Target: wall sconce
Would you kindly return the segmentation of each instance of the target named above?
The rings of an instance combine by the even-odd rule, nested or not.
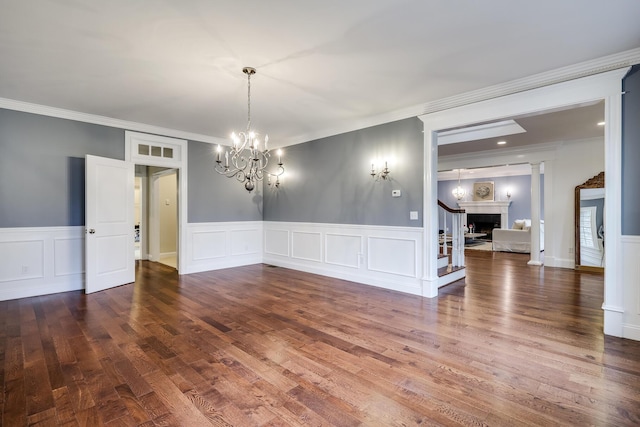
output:
[[[389,173],[390,175],[390,170],[388,169],[388,165],[386,160],[385,162],[385,167],[380,171],[376,173],[375,168],[375,164],[376,163],[372,162],[370,175],[374,178],[376,182],[380,180],[380,179],[385,180],[389,179],[390,181]]]
[[[278,189],[281,183],[279,178],[284,174],[284,169],[282,159],[282,150],[278,149],[277,153],[278,157],[278,173],[271,173],[267,172],[267,183],[269,186],[273,186]],[[272,177],[275,177],[275,181],[272,183]]]
[[[466,192],[462,186],[461,187],[460,178],[460,174],[461,170],[459,168],[458,173],[458,186],[452,190],[452,194],[457,200],[461,200],[466,194]]]
[[[507,188],[506,193],[507,198],[509,201],[512,195],[511,188]]]

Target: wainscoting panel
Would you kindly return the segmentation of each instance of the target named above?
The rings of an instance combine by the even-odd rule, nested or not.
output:
[[[622,274],[621,281],[624,285],[624,293],[623,333],[623,337],[636,340],[640,340],[640,236],[623,236],[621,240],[621,249],[619,253],[622,255]]]
[[[78,275],[83,273],[85,259],[84,242],[84,237],[79,237],[77,238],[58,238],[54,239],[54,275],[59,276]]]
[[[254,228],[256,229],[240,230],[235,230],[230,232],[231,240],[231,256],[243,255],[256,254],[261,252],[261,228]]]
[[[270,264],[352,281],[418,295],[422,295],[421,271],[419,262],[422,256],[422,228],[308,223],[270,222],[264,221],[264,262]]]
[[[368,261],[368,268],[373,271],[412,277],[416,277],[416,265],[418,260],[416,259],[417,247],[417,242],[413,239],[403,239],[380,237],[369,237],[368,242],[368,250],[369,254]],[[400,259],[393,255],[399,253],[405,254]]]
[[[362,246],[363,238],[364,237],[355,235],[344,235],[327,233],[325,236],[325,259],[327,264],[331,264],[339,266],[355,268],[360,268],[360,262],[361,254],[365,253]]]
[[[188,224],[187,232],[186,269],[179,274],[186,274],[259,263],[262,263],[263,229],[261,220],[242,222],[195,223]]]
[[[3,268],[0,271],[0,282],[5,282],[28,279],[44,278],[44,240],[33,240],[29,241],[0,242],[0,256]]]
[[[292,258],[318,262],[322,262],[322,236],[320,232],[310,232],[292,231]]]
[[[267,254],[281,256],[285,257],[289,257],[289,237],[290,231],[285,229],[273,229],[269,228],[265,230],[265,253]]]
[[[84,285],[84,227],[39,227],[37,228],[0,228],[0,300],[6,300],[83,289]]]
[[[190,241],[193,255],[192,260],[197,261],[208,260],[216,258],[221,258],[226,256],[226,245],[227,247],[226,237],[227,233],[224,231],[194,231],[191,235]]]

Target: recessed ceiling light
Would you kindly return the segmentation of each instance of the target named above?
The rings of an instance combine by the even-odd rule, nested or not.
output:
[[[600,126],[604,126],[606,122],[602,121],[600,122],[598,122],[597,125]]]
[[[497,144],[499,145],[503,145],[507,144],[507,142],[503,140],[504,141],[498,141]]]

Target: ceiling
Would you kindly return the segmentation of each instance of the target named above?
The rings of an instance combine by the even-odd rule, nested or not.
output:
[[[258,72],[252,79],[252,125],[259,132],[266,132],[276,147],[351,130],[371,118],[451,96],[640,47],[639,0],[545,0],[521,2],[510,0],[471,1],[465,0],[352,0],[348,1],[248,0],[224,1],[200,0],[108,0],[0,0],[0,98],[10,99],[216,137],[227,137],[232,130],[243,130],[246,124],[246,77],[241,71],[244,65],[256,67]]]

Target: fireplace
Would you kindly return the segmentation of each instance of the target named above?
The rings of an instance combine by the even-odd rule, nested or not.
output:
[[[487,234],[483,237],[478,237],[480,239],[492,240],[492,229],[501,227],[501,214],[467,214],[467,226],[471,227],[473,224],[473,232]]]
[[[467,225],[472,224],[476,225],[474,231],[487,234],[484,238],[490,240],[493,228],[509,228],[508,209],[512,201],[458,201],[459,208],[465,209],[465,213],[463,217],[463,224]],[[473,215],[480,215],[480,219],[474,219]],[[481,223],[485,223],[483,226]]]

